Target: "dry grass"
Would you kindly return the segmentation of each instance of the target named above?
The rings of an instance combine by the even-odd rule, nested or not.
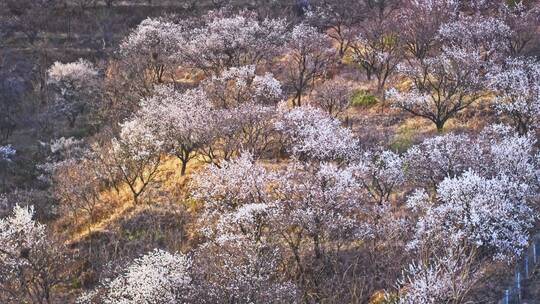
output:
[[[91,221],[89,216],[81,217],[76,219],[70,218],[65,218],[60,221],[64,223],[75,222],[75,227],[70,228],[71,234],[66,242],[69,244],[78,242],[87,237],[91,234],[105,231],[121,219],[127,218],[151,206],[158,206],[171,203],[176,204],[183,204],[192,212],[196,212],[199,208],[198,204],[186,199],[192,174],[200,170],[206,164],[199,159],[195,159],[190,162],[187,169],[186,175],[181,176],[180,171],[181,165],[179,160],[174,157],[167,157],[160,167],[156,185],[151,185],[143,197],[139,205],[134,205],[131,193],[127,184],[120,184],[117,191],[113,188],[104,190],[100,195],[100,202],[96,209],[99,215],[95,221]]]

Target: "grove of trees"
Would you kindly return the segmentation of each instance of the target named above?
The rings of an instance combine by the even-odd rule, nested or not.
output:
[[[84,1],[8,1],[1,6],[0,45],[0,303],[160,304],[191,303],[414,303],[437,304],[494,303],[500,300],[509,271],[527,250],[539,227],[540,153],[538,141],[540,106],[540,5],[537,1],[393,0],[252,1],[251,5],[232,1]],[[120,15],[144,8],[149,12],[116,33],[111,28],[121,28]],[[92,19],[94,30],[90,35],[78,17]],[[53,21],[62,14],[67,30]],[[82,47],[84,38],[94,41]]]

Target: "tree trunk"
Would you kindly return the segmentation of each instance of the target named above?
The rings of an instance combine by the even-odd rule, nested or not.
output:
[[[437,130],[438,133],[442,133],[443,132],[443,128],[445,123],[445,121],[437,121],[435,122]]]
[[[181,163],[182,163],[181,168],[181,176],[184,176],[186,172],[187,167],[187,163],[188,163],[186,159],[186,161],[182,160]]]

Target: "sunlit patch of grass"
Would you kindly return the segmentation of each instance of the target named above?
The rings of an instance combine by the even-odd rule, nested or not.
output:
[[[351,102],[351,106],[356,107],[370,108],[371,107],[375,105],[378,101],[377,97],[376,97],[365,90],[358,90],[353,94]]]
[[[403,152],[410,148],[414,144],[416,139],[420,134],[425,133],[435,133],[436,129],[433,123],[424,119],[414,117],[408,119],[402,124],[398,127],[396,132],[390,144],[391,149],[399,152]]]
[[[93,233],[106,230],[108,226],[118,221],[134,210],[143,206],[155,205],[155,204],[176,202],[183,204],[189,209],[198,210],[197,202],[187,199],[188,195],[188,189],[192,174],[200,170],[206,164],[200,159],[193,159],[188,164],[186,175],[182,176],[180,171],[181,165],[180,161],[174,157],[166,157],[160,167],[157,179],[159,187],[147,189],[148,195],[144,196],[138,207],[133,204],[132,194],[127,184],[118,184],[118,191],[113,188],[104,190],[100,196],[100,204],[96,209],[100,216],[96,217],[92,222],[89,216],[82,216],[76,220],[76,226],[71,229],[73,232],[67,243],[77,242]]]
[[[112,191],[103,195],[102,204],[109,204],[106,206],[101,206],[107,209],[107,216],[95,222],[92,222],[88,219],[80,225],[73,235],[65,242],[69,244],[77,242],[87,237],[91,234],[101,231],[105,231],[108,225],[117,221],[125,216],[130,210],[134,208],[133,204],[131,202],[131,198],[129,194],[123,195],[123,193],[128,191],[120,191],[120,193],[112,193]]]
[[[373,294],[369,300],[369,304],[385,304],[390,302],[387,302],[386,292],[381,290],[379,291],[377,291]]]

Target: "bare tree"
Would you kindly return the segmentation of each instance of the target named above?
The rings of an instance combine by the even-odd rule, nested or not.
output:
[[[394,89],[389,90],[390,97],[395,100],[395,106],[415,115],[431,120],[435,124],[438,131],[442,131],[444,124],[458,113],[472,104],[482,96],[482,91],[486,73],[482,71],[482,60],[479,52],[469,51],[462,49],[449,49],[435,57],[418,62],[412,67],[403,67],[401,71],[413,84],[409,92],[400,92]]]
[[[438,38],[439,29],[441,25],[451,20],[457,16],[459,7],[457,1],[441,0],[420,0],[418,1],[404,1],[402,10],[399,13],[399,17],[400,29],[399,34],[403,42],[403,46],[408,54],[413,57],[420,60],[429,56],[435,46],[439,43]]]
[[[154,137],[146,124],[139,124],[139,120],[130,120],[123,124],[119,138],[112,141],[112,160],[114,165],[122,178],[122,181],[126,183],[132,195],[134,204],[139,204],[139,198],[150,185],[155,182],[158,174],[161,161],[162,146],[160,141]]]
[[[331,47],[326,35],[320,32],[315,28],[305,24],[300,24],[293,28],[288,46],[289,52],[287,66],[287,77],[289,84],[294,89],[294,95],[293,104],[300,107],[302,103],[302,96],[308,90],[313,87],[315,82],[323,76],[335,57],[334,51]]]
[[[365,16],[363,16],[364,6],[362,1],[350,0],[339,1],[324,0],[316,1],[311,4],[311,8],[308,15],[308,21],[324,30],[328,30],[328,35],[338,43],[339,56],[342,58],[347,52],[355,39],[357,28],[358,25]]]
[[[377,81],[377,93],[384,101],[385,97],[385,90],[386,84],[390,76],[395,72],[397,65],[401,62],[403,55],[402,41],[397,28],[396,23],[389,19],[369,19],[362,23],[360,32],[353,46],[353,58],[365,72],[369,81],[374,75]]]

